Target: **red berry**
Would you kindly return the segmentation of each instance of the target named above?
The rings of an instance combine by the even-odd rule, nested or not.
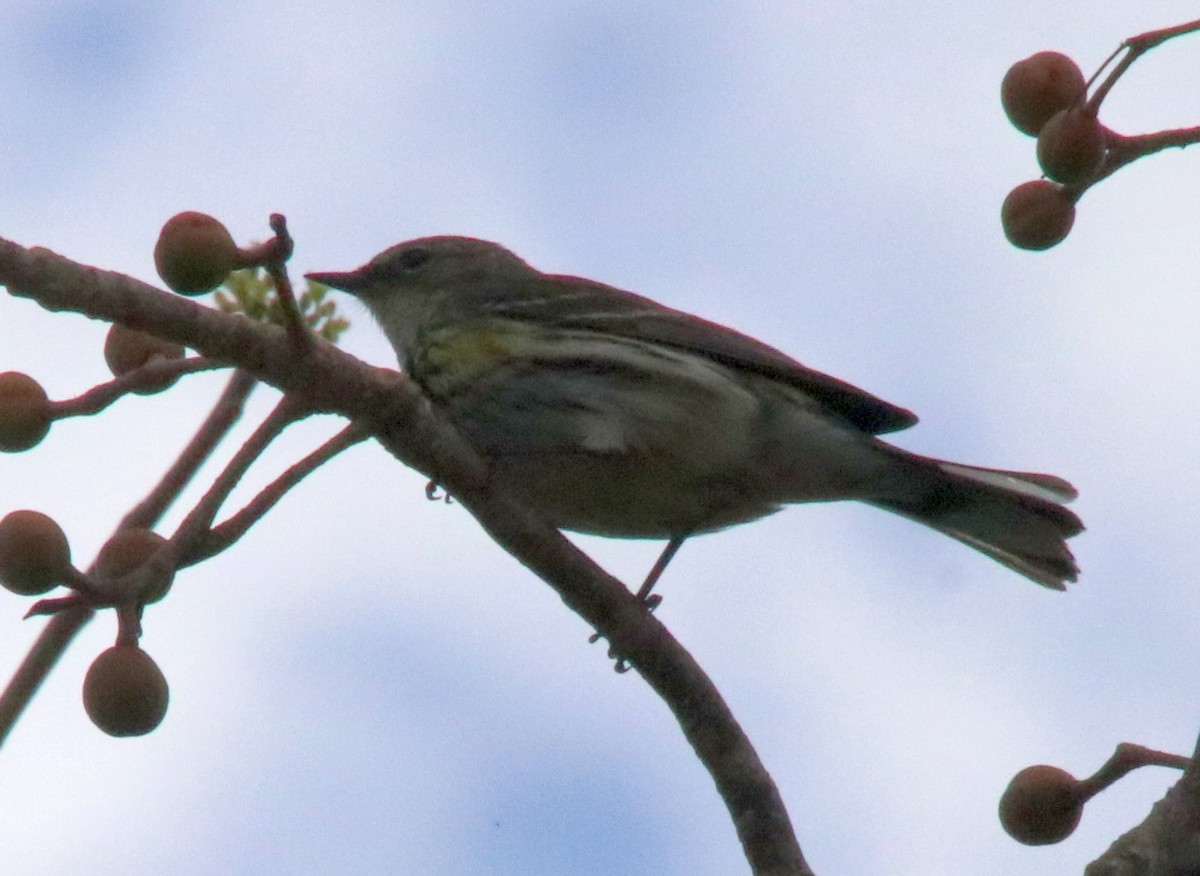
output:
[[[1058,52],[1040,52],[1014,64],[1007,72],[1002,82],[1001,97],[1003,107],[1013,125],[1026,134],[1036,137],[1046,122],[1057,112],[1075,103],[1082,102],[1086,86],[1082,72],[1072,59]]]
[[[128,327],[120,324],[113,324],[110,328],[104,344],[104,356],[111,373],[118,378],[156,359],[167,360],[181,359],[184,355],[184,348],[180,345]],[[139,394],[150,394],[165,389],[174,383],[177,377],[173,376],[132,390]]]
[[[220,284],[240,263],[238,249],[229,232],[220,221],[206,214],[190,211],[176,214],[164,224],[154,250],[154,258],[157,271],[169,288],[183,295],[199,295],[210,291]]]
[[[1035,765],[1023,769],[1013,777],[999,802],[999,818],[1006,832],[1015,839],[1027,845],[1040,845],[1056,843],[1070,835],[1079,823],[1085,801],[1079,790],[1080,783],[1066,771],[1047,765]]]
[[[151,732],[160,724],[167,710],[170,692],[165,677],[153,659],[137,646],[118,644],[101,653],[90,666],[84,680],[83,699],[86,712],[96,726],[109,735],[117,737],[138,736]]]
[[[34,596],[43,594],[66,580],[70,571],[70,550],[68,541],[61,527],[49,516],[33,510],[18,510],[10,513],[0,520],[0,584],[10,591],[23,596]]]
[[[166,539],[150,530],[138,528],[130,528],[117,531],[102,547],[95,561],[95,575],[108,580],[116,580],[134,571],[143,564],[165,543]],[[163,598],[171,586],[173,575],[170,571],[161,578],[146,582],[148,589],[137,596],[143,604],[153,603]]]
[[[48,432],[51,422],[48,398],[42,386],[30,376],[19,372],[0,372],[0,452],[19,452],[32,448],[42,441]]]
[[[1036,180],[1021,184],[1012,190],[1003,203],[1001,213],[1002,224],[1006,237],[1014,246],[1029,250],[1042,250],[1050,248],[1063,240],[1071,229],[1075,216],[1075,208],[1073,200],[1059,184],[1046,180]]]
[[[1104,159],[1107,142],[1105,130],[1095,115],[1080,107],[1072,107],[1058,112],[1047,121],[1039,133],[1037,143],[1037,156],[1039,164],[1047,177],[1063,184],[1074,184],[1086,181],[1098,171]]]

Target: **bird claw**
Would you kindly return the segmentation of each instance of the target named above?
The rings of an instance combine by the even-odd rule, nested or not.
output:
[[[425,493],[427,500],[432,501],[442,500],[447,504],[454,503],[451,495],[447,492],[438,492],[441,488],[434,480],[430,480],[425,487]]]
[[[652,612],[661,604],[663,597],[657,594],[647,594],[644,596],[638,595],[638,600],[642,602],[648,612]],[[615,660],[614,671],[621,674],[626,673],[632,668],[626,658],[617,656],[611,646],[607,655]],[[602,633],[594,632],[588,638],[588,644],[594,644],[602,638]]]

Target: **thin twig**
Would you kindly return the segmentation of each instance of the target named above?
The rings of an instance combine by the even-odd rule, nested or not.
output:
[[[185,359],[171,360],[156,360],[113,380],[98,385],[74,398],[53,402],[48,406],[52,419],[63,419],[69,417],[93,415],[102,411],[121,398],[150,383],[174,378],[184,374],[215,370],[230,367],[228,363],[222,363],[202,357],[190,357]]]
[[[1089,99],[1086,106],[1092,116],[1096,115],[1102,102],[1119,79],[1140,56],[1170,39],[1200,30],[1200,19],[1188,23],[1148,32],[1125,40],[1117,51],[1128,49],[1127,53]],[[1101,69],[1113,59],[1111,55]]]
[[[286,263],[293,253],[294,242],[287,227],[286,219],[282,214],[274,213],[269,218],[269,224],[276,236],[264,243],[241,251],[242,265],[246,267],[264,266],[273,281],[277,300],[284,317],[283,324],[296,351],[302,358],[313,349],[313,340],[307,324],[300,311],[286,268]]]
[[[205,539],[221,506],[240,482],[249,468],[268,446],[287,426],[312,412],[293,396],[285,395],[267,417],[238,450],[215,480],[209,489],[179,526],[171,538],[179,557],[188,556]]]
[[[309,474],[342,451],[370,437],[370,430],[361,424],[351,423],[333,438],[288,469],[274,481],[262,490],[242,509],[215,527],[187,554],[179,558],[180,568],[208,559],[224,550],[237,541],[291,489]]]
[[[153,490],[123,518],[118,528],[152,528],[174,501],[242,415],[245,402],[258,382],[248,371],[236,370],[208,416],[195,435]]]
[[[1200,19],[1178,25],[1146,32],[1126,40],[1126,45],[1145,51],[1155,47],[1168,40],[1186,34],[1200,31]]]
[[[1171,148],[1181,148],[1200,143],[1200,126],[1155,132],[1150,134],[1125,136],[1107,129],[1108,147],[1103,164],[1093,177],[1078,185],[1065,187],[1067,192],[1076,202],[1089,189],[1130,163],[1151,154]]]
[[[0,748],[23,712],[70,642],[95,613],[91,608],[75,607],[60,612],[50,619],[24,659],[13,675],[0,698]]]
[[[1084,800],[1109,787],[1132,771],[1145,766],[1160,766],[1183,770],[1191,766],[1191,758],[1176,754],[1155,750],[1133,743],[1120,743],[1106,763],[1090,777],[1079,782],[1079,793]]]

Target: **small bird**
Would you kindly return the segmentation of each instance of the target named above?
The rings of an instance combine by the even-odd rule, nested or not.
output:
[[[766,516],[791,503],[855,499],[900,514],[959,540],[1043,586],[1061,590],[1079,571],[1065,540],[1083,530],[1080,518],[1062,505],[1078,495],[1070,483],[1051,475],[982,468],[925,457],[887,444],[876,436],[913,426],[916,415],[835,378],[805,367],[778,350],[734,330],[599,282],[540,272],[499,244],[466,237],[435,236],[397,244],[354,271],[309,273],[307,278],[350,294],[364,302],[394,347],[401,367],[490,464],[502,485],[561,529],[614,537],[666,539],[666,546],[638,593],[644,599],[685,539]]]

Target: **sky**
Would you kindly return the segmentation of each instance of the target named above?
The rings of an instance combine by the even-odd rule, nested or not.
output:
[[[1123,740],[1190,754],[1200,725],[1195,650],[1199,398],[1195,154],[1179,150],[1133,164],[1086,195],[1068,241],[1041,255],[1010,248],[997,220],[1007,190],[1038,175],[1032,142],[1007,125],[997,95],[1008,65],[1043,48],[1067,52],[1089,73],[1126,37],[1193,18],[1194,3],[997,2],[691,4],[606,2],[77,3],[0,1],[0,98],[5,108],[0,236],[155,283],[151,252],[161,223],[181,209],[213,213],[244,243],[267,237],[269,213],[284,212],[296,241],[293,271],[351,269],[399,240],[449,232],[498,240],[543,270],[593,277],[735,327],[922,416],[895,444],[964,463],[1057,473],[1075,483],[1087,532],[1072,541],[1083,575],[1066,594],[1045,591],[956,542],[872,507],[813,504],[687,543],[661,582],[659,616],[715,680],[777,782],[808,860],[818,874],[1076,873],[1143,816],[1175,778],[1168,770],[1142,769],[1089,803],[1077,833],[1057,847],[1024,848],[1000,830],[995,805],[1011,774],[1039,762],[1089,776]],[[634,674],[620,675],[552,591],[488,540],[461,507],[425,501],[422,478],[373,445],[359,445],[320,469],[228,553],[180,574],[168,598],[147,610],[143,643],[171,682],[171,708],[161,728],[143,739],[108,739],[88,722],[78,692],[87,664],[113,640],[115,621],[101,615],[80,636],[0,752],[0,867],[27,876],[138,874],[728,874],[748,871],[724,807],[666,708]],[[0,458],[0,511],[34,507],[57,518],[85,566],[124,512],[152,487],[221,391],[222,375],[194,375],[161,396],[128,398],[100,416],[58,423],[38,449]],[[62,399],[104,380],[103,325],[0,295],[0,370],[28,371]],[[1200,123],[1198,36],[1171,42],[1139,61],[1106,101],[1101,120],[1125,134]],[[289,430],[234,495],[235,505],[340,427],[321,417]],[[661,544],[576,537],[595,560],[625,581],[640,582]],[[0,674],[15,668],[39,630],[23,599],[0,592]],[[342,301],[354,324],[343,346],[374,365],[394,366],[393,354],[360,305]],[[260,389],[232,446],[271,408],[276,394]],[[168,515],[167,532],[203,483]]]

